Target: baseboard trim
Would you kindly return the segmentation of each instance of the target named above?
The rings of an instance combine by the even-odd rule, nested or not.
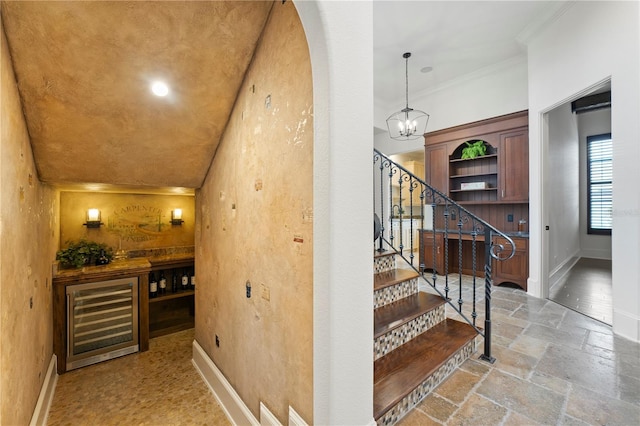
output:
[[[289,426],[308,426],[308,425],[302,417],[290,406],[289,407]]]
[[[278,419],[266,406],[263,402],[260,402],[260,424],[263,426],[283,426]]]
[[[566,259],[552,271],[549,275],[549,289],[551,290],[557,283],[561,281],[564,276],[570,271],[581,258],[576,252],[575,254],[571,256]]]
[[[53,399],[58,378],[57,371],[57,358],[55,354],[53,354],[48,367],[44,381],[42,385],[36,405],[29,426],[35,426],[46,425],[48,415]]]
[[[231,423],[235,425],[247,425],[260,426],[260,423],[255,417],[234,389],[201,346],[194,339],[193,344],[193,356],[192,363],[218,401]]]
[[[636,342],[640,342],[640,318],[628,312],[619,309],[613,308],[613,330],[615,334]]]

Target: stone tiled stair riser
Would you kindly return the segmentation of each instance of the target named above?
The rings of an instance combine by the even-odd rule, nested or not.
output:
[[[398,327],[375,339],[374,344],[374,360],[376,360],[417,336],[445,319],[445,307],[442,305]]]
[[[412,294],[417,293],[418,289],[418,277],[410,280],[402,282],[398,284],[381,289],[374,292],[374,309],[384,306],[395,301],[399,300]]]
[[[396,265],[395,254],[389,254],[391,255],[375,257],[374,260],[374,273],[379,273],[389,271],[395,269]]]

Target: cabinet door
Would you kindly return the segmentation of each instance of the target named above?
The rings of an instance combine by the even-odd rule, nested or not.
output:
[[[438,146],[430,146],[425,149],[425,181],[433,187],[446,194],[448,193],[448,168],[449,162],[446,145],[442,145]],[[425,200],[425,202],[429,202],[432,200]]]
[[[527,291],[528,267],[528,240],[524,238],[513,238],[516,248],[515,254],[511,259],[504,261],[493,260],[493,270],[494,274],[493,279],[495,286],[507,282],[513,283],[519,285],[523,290]],[[504,238],[494,238],[494,243],[504,245],[507,250],[511,248]]]
[[[433,270],[435,265],[435,271],[443,275],[444,271],[444,249],[443,245],[444,241],[442,234],[438,233],[435,234],[435,239],[432,231],[421,231],[420,257],[421,261],[421,268],[427,270]],[[434,244],[435,246],[435,260],[434,257]]]
[[[500,163],[499,192],[498,196],[501,201],[518,202],[528,202],[529,196],[529,165],[528,128],[522,128],[517,131],[501,134],[499,151]]]

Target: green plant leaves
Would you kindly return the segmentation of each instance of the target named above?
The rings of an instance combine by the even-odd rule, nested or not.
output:
[[[101,255],[102,251],[109,261],[111,261],[113,254],[112,249],[105,244],[82,239],[78,241],[67,241],[67,249],[59,250],[56,254],[56,260],[58,260],[63,267],[71,267],[80,268],[91,263]]]
[[[480,140],[474,141],[468,141],[464,143],[467,145],[464,149],[463,147],[461,158],[464,159],[472,159],[486,154],[486,146],[484,141]]]

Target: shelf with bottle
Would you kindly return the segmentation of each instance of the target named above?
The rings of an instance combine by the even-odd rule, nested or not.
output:
[[[168,269],[153,269],[149,274],[149,304],[157,301],[189,296],[195,294],[195,268],[193,267],[174,268]]]

